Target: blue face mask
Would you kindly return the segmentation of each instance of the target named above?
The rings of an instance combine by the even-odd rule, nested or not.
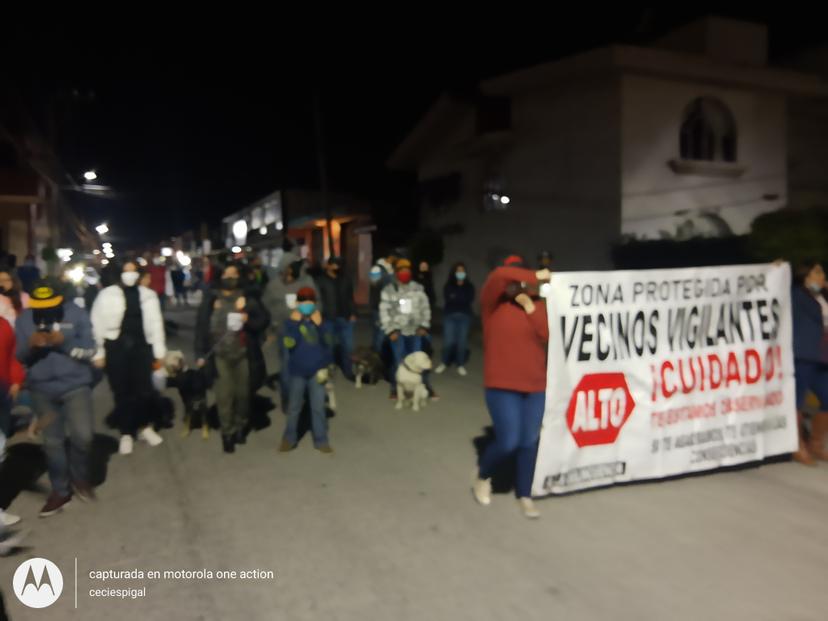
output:
[[[371,272],[369,274],[369,280],[373,283],[379,282],[381,278],[381,273]]]
[[[468,275],[464,272],[457,272],[456,271],[455,276],[458,281],[464,281]]]
[[[298,309],[303,316],[309,316],[313,314],[316,308],[316,304],[313,302],[302,302],[298,304]]]

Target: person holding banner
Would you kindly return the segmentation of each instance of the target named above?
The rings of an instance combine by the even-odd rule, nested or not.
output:
[[[549,337],[548,322],[545,301],[538,296],[539,284],[550,280],[551,274],[546,268],[536,272],[526,268],[522,257],[510,256],[488,276],[481,293],[481,312],[483,321],[485,398],[494,427],[495,439],[482,454],[472,491],[477,502],[487,507],[491,502],[491,477],[499,464],[505,459],[515,455],[517,464],[515,488],[521,510],[527,518],[536,518],[540,515],[531,498],[531,488],[545,403],[547,348]]]
[[[795,460],[806,465],[815,465],[814,458],[828,462],[828,453],[825,449],[825,440],[828,433],[828,300],[825,293],[826,277],[822,266],[814,261],[805,261],[797,267],[791,298],[792,302],[793,333],[795,368],[796,395],[800,440],[798,450],[794,455]],[[817,397],[821,411],[813,415],[811,436],[807,446],[802,439],[802,409],[809,391]]]

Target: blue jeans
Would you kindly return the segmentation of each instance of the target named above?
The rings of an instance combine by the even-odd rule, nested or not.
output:
[[[87,386],[69,392],[59,398],[32,391],[33,409],[39,420],[46,418],[46,425],[43,431],[43,445],[46,456],[48,472],[53,492],[65,497],[70,494],[70,481],[89,483],[89,455],[93,437],[93,414],[91,389]],[[66,443],[68,431],[69,449],[67,456]]]
[[[442,361],[444,365],[449,366],[455,361],[458,366],[462,366],[466,363],[468,356],[468,342],[471,323],[471,316],[464,313],[452,313],[445,316],[444,320],[443,335],[443,352]]]
[[[320,447],[328,444],[327,429],[327,422],[325,408],[325,391],[324,386],[318,383],[314,377],[306,378],[295,376],[290,378],[290,391],[287,420],[283,438],[294,446],[298,440],[298,425],[304,402],[306,392],[309,398],[311,413],[312,432],[315,446]]]
[[[380,325],[380,320],[378,311],[372,314],[372,350],[381,355],[384,342],[386,336]]]
[[[283,409],[286,409],[289,398],[290,384],[289,365],[290,351],[284,344],[281,333],[280,332],[279,339],[280,371],[279,375],[280,389]]]
[[[400,335],[396,341],[390,341],[391,350],[393,355],[393,366],[391,370],[391,383],[392,393],[396,388],[396,374],[398,368],[406,356],[416,352],[422,351],[422,337],[416,335],[412,336],[406,336]]]
[[[498,464],[506,458],[515,455],[517,467],[515,488],[517,497],[530,497],[538,444],[545,403],[545,392],[527,393],[487,388],[485,392],[486,403],[494,425],[495,439],[485,450],[480,459],[479,466],[479,476],[484,479],[491,478]]]
[[[806,396],[809,391],[814,393],[820,404],[820,411],[828,411],[828,365],[822,363],[798,360],[795,360],[795,380],[796,402],[797,409],[801,410],[805,403]]]
[[[336,318],[333,325],[334,329],[335,342],[334,357],[346,378],[352,378],[352,362],[351,358],[354,348],[354,323],[346,318]]]

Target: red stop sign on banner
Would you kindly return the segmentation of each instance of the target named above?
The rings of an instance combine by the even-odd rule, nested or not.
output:
[[[567,424],[576,443],[580,447],[608,444],[615,442],[621,429],[633,411],[635,404],[623,373],[586,374],[580,381],[573,392],[567,411]]]

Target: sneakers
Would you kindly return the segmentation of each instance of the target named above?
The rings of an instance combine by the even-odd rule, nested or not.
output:
[[[489,506],[491,503],[491,495],[492,491],[490,479],[480,479],[475,472],[475,478],[472,487],[472,492],[475,499],[481,506]]]
[[[131,435],[122,435],[120,439],[119,448],[119,454],[124,455],[130,455],[133,451],[133,447],[134,443]]]
[[[49,517],[61,511],[71,500],[71,496],[61,496],[54,492],[52,492],[48,498],[46,503],[41,510],[39,514],[41,518]]]
[[[142,430],[139,434],[139,438],[143,441],[147,443],[151,447],[155,447],[163,443],[163,439],[150,425]]]
[[[397,401],[398,397],[396,390],[392,390],[389,395],[389,400],[393,401]]]
[[[282,439],[281,443],[279,447],[279,452],[289,452],[296,448],[296,445],[292,444],[288,441],[286,439]]]
[[[0,510],[0,525],[6,527],[10,527],[20,522],[21,518],[12,514],[7,513],[4,511]]]
[[[441,364],[435,368],[435,372],[436,374],[440,374],[444,373],[446,369],[446,365],[445,364]]]
[[[335,453],[331,446],[326,444],[327,445],[322,445],[314,448],[324,454],[331,454]]]
[[[233,436],[224,436],[223,434],[222,438],[223,450],[225,454],[230,454],[235,452],[235,444]]]
[[[536,507],[532,499],[528,497],[518,498],[518,503],[523,514],[525,518],[532,519],[536,519],[540,517],[540,513]]]
[[[76,496],[83,502],[93,502],[98,500],[93,487],[89,484],[84,482],[76,482],[72,484]]]
[[[469,374],[464,366],[459,366],[457,370],[458,374],[462,377],[465,377]]]

